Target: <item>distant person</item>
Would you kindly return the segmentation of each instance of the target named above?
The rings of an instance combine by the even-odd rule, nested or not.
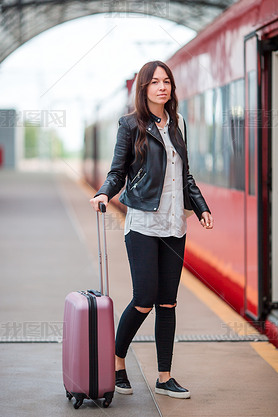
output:
[[[111,168],[104,183],[94,198],[90,201],[95,210],[99,210],[98,205],[101,201],[107,206],[108,202],[127,184],[119,200],[128,207],[125,223],[125,240],[133,283],[133,298],[121,316],[116,335],[116,391],[122,394],[132,394],[132,389],[126,372],[125,359],[129,345],[139,328],[154,306],[156,311],[155,334],[159,377],[156,382],[155,392],[177,398],[190,398],[190,391],[183,387],[170,375],[175,331],[175,309],[177,302],[177,294],[183,263],[187,225],[185,209],[194,210],[204,228],[213,229],[213,219],[206,203],[189,170],[186,140],[186,136],[178,126],[176,87],[172,72],[166,64],[160,61],[153,61],[145,64],[138,73],[136,83],[135,111],[120,118],[116,144]]]

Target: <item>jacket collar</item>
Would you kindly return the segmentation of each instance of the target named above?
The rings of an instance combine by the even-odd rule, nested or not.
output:
[[[148,122],[146,127],[146,131],[156,138],[157,140],[163,144],[163,141],[160,133],[157,126],[156,126],[155,122],[159,123],[161,120],[159,117],[150,112],[150,118]],[[168,113],[167,112],[168,120],[167,118],[168,126],[170,127],[172,123],[172,119],[170,117]]]
[[[156,122],[156,123],[160,123],[161,122],[161,118],[160,118],[151,112],[150,113],[150,120]],[[167,118],[167,122],[165,122],[169,124],[168,125],[171,123],[172,119],[170,119],[170,117],[169,113],[165,110],[165,111]]]
[[[148,123],[147,124],[146,128],[146,132],[150,134],[156,138],[157,140],[163,144],[163,141],[158,129],[154,121],[150,119]]]
[[[151,120],[156,122],[159,123],[161,122],[161,118],[160,118],[152,113],[151,111],[150,113],[150,118]]]

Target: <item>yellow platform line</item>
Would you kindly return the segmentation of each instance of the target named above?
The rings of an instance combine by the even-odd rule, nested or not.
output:
[[[275,348],[275,346],[267,342],[259,342],[261,343],[252,342],[250,344],[255,351],[278,373],[278,349]]]

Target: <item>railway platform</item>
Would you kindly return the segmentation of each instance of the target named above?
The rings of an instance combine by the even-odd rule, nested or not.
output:
[[[182,400],[161,396],[154,393],[154,387],[157,376],[154,334],[154,314],[151,313],[138,332],[127,357],[127,367],[134,394],[128,397],[116,393],[109,408],[103,409],[98,401],[85,401],[80,409],[76,411],[66,398],[62,380],[61,364],[64,297],[71,291],[98,287],[97,243],[95,214],[88,201],[95,192],[82,182],[78,175],[72,177],[60,172],[22,172],[0,171],[0,238],[1,280],[0,303],[1,317],[0,342],[0,382],[1,416],[6,417],[43,416],[104,416],[135,417],[139,416],[188,417],[278,417],[278,350],[240,316],[184,268],[178,297],[176,338],[172,374],[183,385],[191,390],[191,399]],[[115,323],[131,298],[131,283],[123,236],[123,215],[110,204],[107,214],[107,232],[109,263],[110,294],[114,301]]]

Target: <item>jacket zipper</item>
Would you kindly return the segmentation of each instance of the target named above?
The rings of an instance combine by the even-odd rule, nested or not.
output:
[[[131,190],[137,187],[138,184],[142,181],[146,174],[146,173],[142,176],[143,177],[139,179],[130,189]],[[130,183],[131,184],[133,184],[137,177],[140,176],[140,175],[143,170],[143,168],[140,168],[140,169],[136,175],[132,180]],[[149,131],[146,132],[148,133],[157,140],[159,140]],[[166,150],[165,146],[163,142],[160,143],[164,146],[165,152]]]
[[[136,175],[135,176],[130,183],[131,184],[135,181],[138,176],[140,176],[141,172],[142,172],[143,168],[140,168],[140,169]]]
[[[138,184],[142,181],[146,174],[145,172],[144,174],[133,186],[129,189],[131,190],[137,187]]]

